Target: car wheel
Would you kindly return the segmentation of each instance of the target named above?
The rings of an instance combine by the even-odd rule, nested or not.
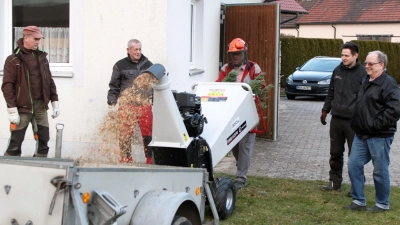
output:
[[[235,208],[236,198],[236,190],[235,190],[233,181],[229,178],[225,176],[218,178],[210,185],[211,191],[216,208],[219,216],[221,220],[223,220],[227,218],[233,214]]]
[[[286,96],[288,97],[286,98],[292,100],[295,99],[295,95],[287,94]]]

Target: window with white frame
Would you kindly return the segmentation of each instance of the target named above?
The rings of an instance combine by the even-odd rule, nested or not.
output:
[[[394,35],[371,35],[357,34],[357,40],[371,40],[387,42],[391,42],[391,37]]]
[[[190,48],[189,63],[190,69],[194,69],[195,68],[194,63],[195,54],[194,56],[195,48],[195,28],[196,8],[196,2],[195,0],[191,0],[191,4],[190,23],[190,43],[189,50]]]
[[[41,49],[48,53],[48,57],[49,63],[69,63],[69,0],[13,0],[12,5],[12,15],[13,37],[14,49],[16,46],[16,41],[22,37],[22,31],[23,27],[33,25],[39,27],[44,37],[40,43],[39,49]]]
[[[39,27],[44,38],[40,42],[39,49],[43,50],[48,53],[48,58],[53,76],[72,77],[72,67],[70,49],[70,0],[1,0],[0,7],[4,13],[2,17],[3,19],[0,25],[0,29],[4,31],[5,35],[0,42],[8,52],[0,57],[3,61],[17,46],[16,42],[22,37],[23,26],[35,26]]]
[[[204,73],[203,66],[203,60],[202,62],[203,54],[203,29],[204,7],[204,1],[200,0],[191,0],[190,15],[190,40],[189,45],[190,43],[189,50],[190,48],[189,55],[189,75],[195,75]]]

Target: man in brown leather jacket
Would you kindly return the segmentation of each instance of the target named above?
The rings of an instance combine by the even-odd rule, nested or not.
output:
[[[3,83],[1,87],[7,106],[9,117],[11,135],[7,149],[4,156],[21,156],[22,151],[21,146],[24,140],[26,129],[31,122],[35,139],[37,142],[34,157],[47,157],[49,149],[47,144],[49,140],[49,125],[47,112],[48,108],[48,104],[51,100],[53,111],[52,117],[56,118],[60,113],[58,98],[56,87],[51,74],[48,61],[46,57],[47,53],[38,49],[39,42],[43,37],[38,27],[34,26],[28,26],[23,29],[23,37],[16,42],[18,46],[12,55],[8,56],[5,62],[4,69]]]

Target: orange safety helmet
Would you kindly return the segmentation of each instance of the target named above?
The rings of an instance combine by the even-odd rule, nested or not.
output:
[[[234,38],[228,45],[228,53],[233,52],[238,52],[247,50],[247,43],[243,40],[240,38]]]
[[[243,40],[240,38],[234,38],[228,45],[228,52],[227,50],[228,56],[228,63],[232,68],[235,67],[239,67],[242,65],[246,64],[248,60],[247,59],[247,43]],[[239,52],[240,58],[237,57],[239,56],[234,56],[234,55],[238,55]]]

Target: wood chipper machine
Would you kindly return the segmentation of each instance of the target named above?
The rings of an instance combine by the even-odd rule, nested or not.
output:
[[[214,217],[214,224],[218,225],[220,218],[225,219],[233,213],[235,208],[236,192],[232,181],[228,177],[214,178],[213,169],[243,136],[254,128],[258,123],[259,119],[251,90],[247,84],[239,83],[199,83],[193,86],[193,93],[177,92],[170,89],[170,82],[163,66],[158,63],[146,70],[158,79],[158,83],[153,85],[153,136],[150,145],[153,149],[153,161],[155,165],[130,165],[82,167],[71,159],[16,157],[5,156],[0,158],[0,225],[8,225],[124,225],[204,225],[206,204],[208,204]]]

